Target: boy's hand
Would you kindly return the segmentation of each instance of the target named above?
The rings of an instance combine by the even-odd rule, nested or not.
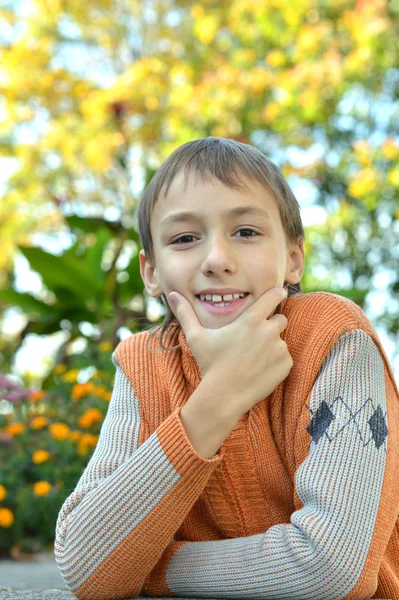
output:
[[[176,315],[184,332],[188,344],[198,364],[203,379],[212,377],[213,382],[222,389],[224,394],[230,390],[232,395],[242,402],[241,410],[243,415],[260,401],[269,396],[288,375],[293,365],[293,361],[286,344],[280,337],[289,322],[283,314],[273,314],[277,306],[287,295],[287,291],[277,287],[269,289],[231,323],[218,329],[209,329],[203,328],[190,302],[181,293],[173,292],[178,298],[178,304],[176,308]]]

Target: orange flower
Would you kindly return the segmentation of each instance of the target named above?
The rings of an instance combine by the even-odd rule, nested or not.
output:
[[[88,383],[80,384],[78,383],[73,386],[71,396],[73,401],[77,401],[78,400],[82,397],[86,395],[91,393],[95,393],[96,387],[92,382],[86,382]]]
[[[46,394],[43,390],[38,390],[31,393],[27,398],[29,402],[36,402],[44,398]]]
[[[40,464],[47,461],[50,457],[51,456],[49,452],[45,450],[38,450],[33,453],[32,457],[32,461],[36,464]]]
[[[48,495],[52,488],[51,484],[49,482],[45,481],[39,481],[34,484],[33,487],[34,494],[38,496],[44,496]]]
[[[25,430],[25,425],[21,423],[15,422],[16,423],[11,423],[6,427],[5,432],[11,436],[14,436],[22,434]]]
[[[6,489],[3,485],[0,484],[0,502],[5,498],[7,494]]]
[[[96,446],[99,437],[98,435],[84,434],[83,434],[77,446],[77,451],[80,456],[84,456],[88,454],[89,448],[92,448]]]
[[[104,388],[103,386],[97,386],[96,393],[97,396],[109,402],[112,396],[112,393]]]
[[[75,430],[71,432],[68,439],[73,442],[78,442],[83,434],[79,431]]]
[[[62,441],[68,438],[70,433],[70,430],[68,426],[62,423],[55,423],[49,426],[49,430],[51,435],[54,439]]]
[[[31,429],[41,429],[45,427],[48,423],[48,419],[47,418],[42,416],[38,416],[38,417],[33,418],[30,424]]]
[[[0,508],[0,527],[6,528],[10,527],[13,523],[14,522],[14,518],[13,514],[11,510],[7,508]]]
[[[88,428],[92,427],[95,423],[103,421],[103,416],[100,410],[96,408],[91,408],[86,411],[78,420],[78,425],[83,428]]]

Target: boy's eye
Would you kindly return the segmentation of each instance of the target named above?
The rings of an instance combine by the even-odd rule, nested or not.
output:
[[[236,233],[243,231],[250,232],[252,232],[250,234],[239,236],[244,238],[253,237],[260,235],[256,230],[249,228],[240,228]],[[181,241],[184,239],[190,238],[195,239],[195,236],[186,234],[188,235],[183,235],[177,238],[173,241],[172,240],[171,244],[175,244],[182,245],[177,243]],[[181,242],[184,243],[190,243],[190,241],[188,242]],[[252,235],[252,233],[254,234],[256,235]]]

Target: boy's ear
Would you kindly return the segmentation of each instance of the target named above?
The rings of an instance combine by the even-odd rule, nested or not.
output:
[[[140,274],[144,283],[146,291],[149,296],[156,297],[160,297],[163,292],[159,284],[157,276],[156,268],[152,266],[151,262],[146,258],[144,250],[140,250],[139,254],[140,270]]]
[[[304,272],[305,264],[305,257],[303,243],[303,238],[300,238],[297,243],[293,244],[290,249],[287,267],[286,276],[285,278],[288,283],[294,284],[299,283],[302,278]]]

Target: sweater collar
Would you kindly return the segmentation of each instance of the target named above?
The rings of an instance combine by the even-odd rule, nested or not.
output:
[[[182,354],[182,368],[185,376],[190,385],[195,388],[198,386],[202,379],[202,378],[198,364],[187,341],[185,334],[181,327],[178,334],[178,341]],[[289,297],[281,302],[281,314],[285,314],[286,305],[290,299]],[[282,337],[284,337],[284,333],[283,331]]]

